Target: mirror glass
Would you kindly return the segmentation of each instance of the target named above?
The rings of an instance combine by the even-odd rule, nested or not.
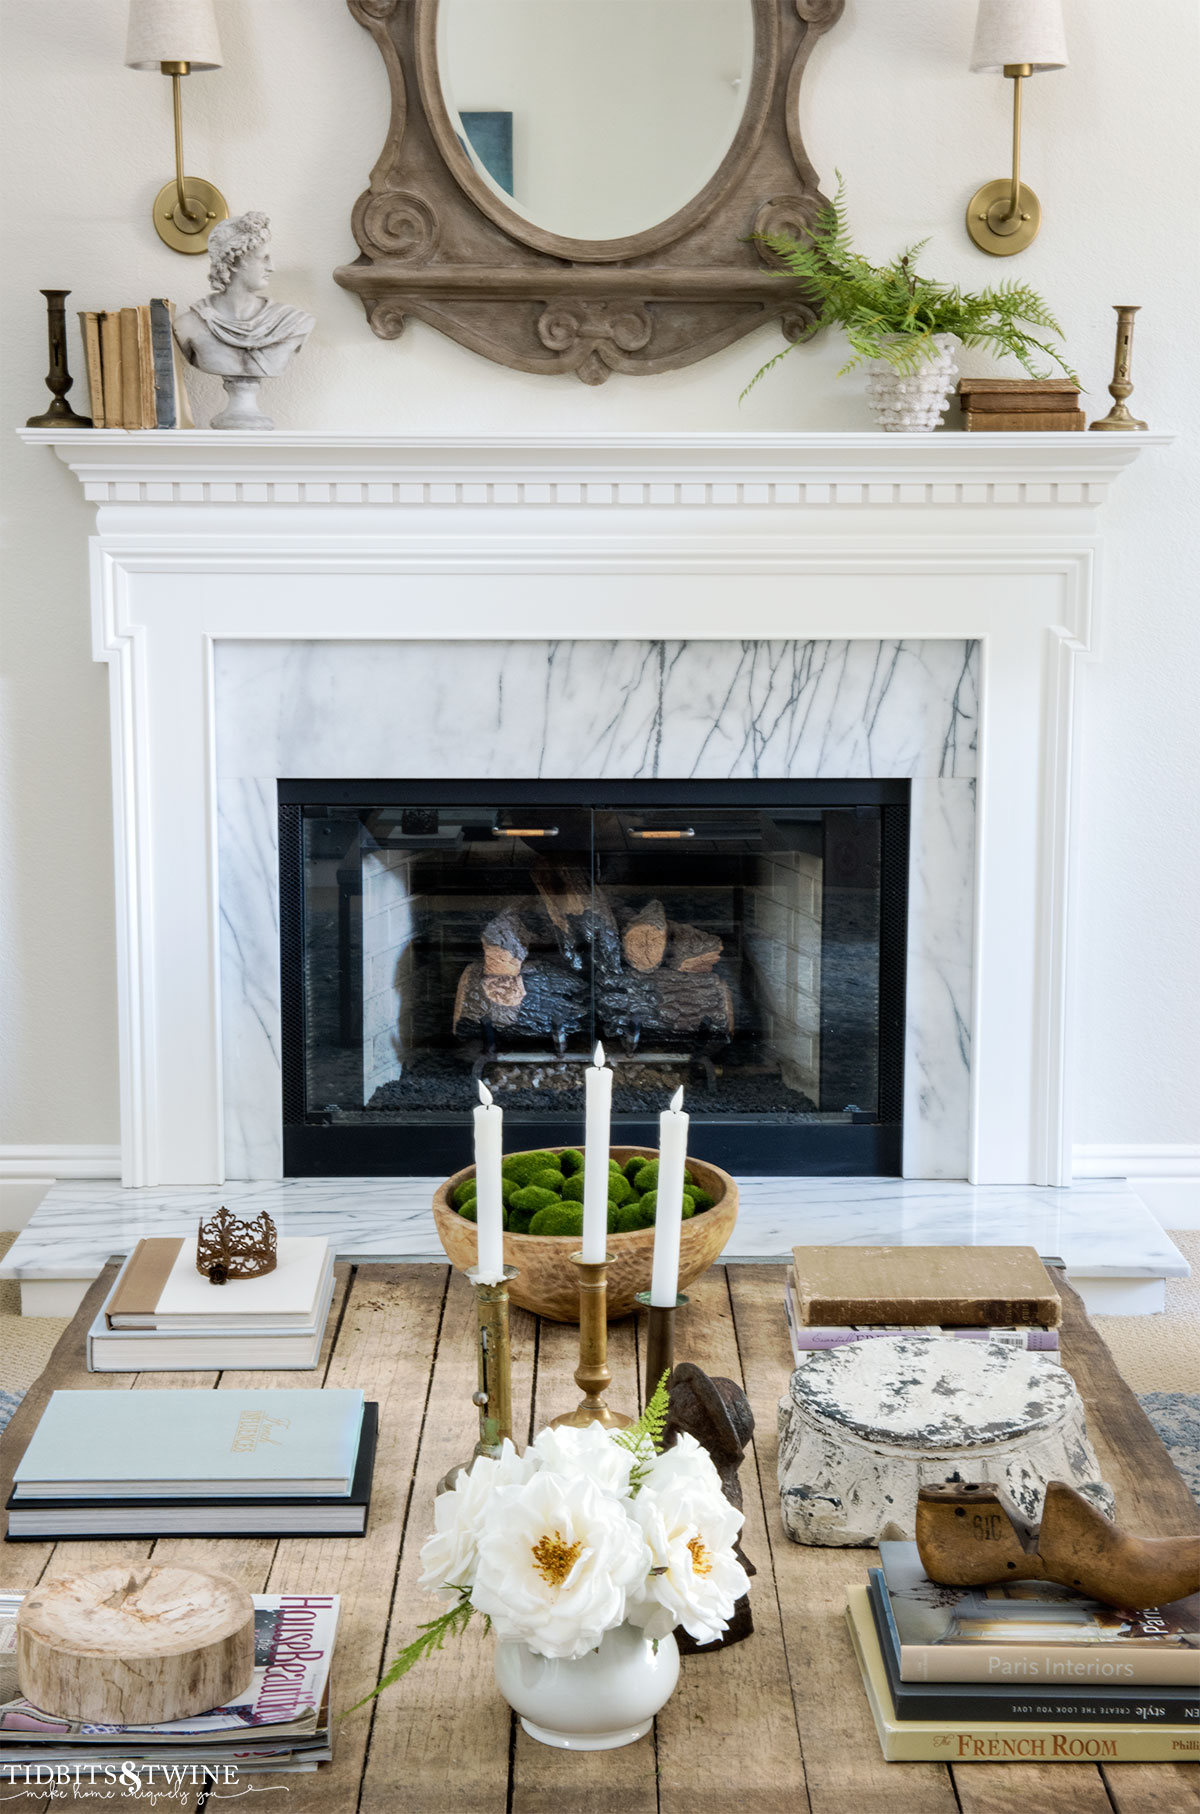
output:
[[[483,182],[525,218],[547,231],[579,239],[616,239],[651,228],[685,206],[715,172],[734,139],[749,90],[753,50],[752,0],[441,0],[438,11],[438,55],[441,83],[452,125]]]

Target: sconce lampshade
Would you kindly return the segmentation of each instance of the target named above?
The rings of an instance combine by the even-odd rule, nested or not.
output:
[[[129,16],[125,63],[128,68],[158,73],[163,62],[188,63],[194,73],[222,67],[222,54],[212,0],[131,0]]]
[[[1067,67],[1068,61],[1061,0],[980,0],[970,67],[973,72],[1002,74],[1006,65],[1030,65],[1035,72]]]

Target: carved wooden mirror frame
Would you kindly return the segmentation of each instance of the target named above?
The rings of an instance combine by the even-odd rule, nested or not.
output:
[[[575,373],[584,383],[602,384],[612,372],[661,373],[700,360],[773,319],[794,339],[811,325],[813,315],[747,236],[758,233],[803,234],[824,201],[800,138],[798,95],[812,45],[840,16],[845,0],[753,0],[754,48],[749,94],[734,140],[714,174],[684,207],[654,227],[618,240],[571,239],[545,230],[510,209],[477,175],[451,124],[436,66],[437,0],[347,0],[351,12],[379,44],[391,85],[392,110],[387,142],[351,218],[361,257],[333,273],[337,282],[361,297],[372,330],[382,339],[398,338],[410,314],[495,362],[532,373]]]

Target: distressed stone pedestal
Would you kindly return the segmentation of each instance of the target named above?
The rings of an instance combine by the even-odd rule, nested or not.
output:
[[[1039,1520],[1046,1483],[1053,1478],[1069,1482],[1109,1517],[1113,1512],[1112,1490],[1099,1478],[1099,1464],[1087,1438],[1082,1405],[1072,1380],[1055,1358],[994,1342],[932,1337],[896,1337],[843,1346],[817,1354],[792,1375],[788,1395],[780,1400],[778,1473],[784,1528],[792,1541],[823,1546],[868,1546],[887,1539],[913,1540],[918,1487],[957,1475],[965,1481],[991,1481],[1007,1493],[1030,1523]]]

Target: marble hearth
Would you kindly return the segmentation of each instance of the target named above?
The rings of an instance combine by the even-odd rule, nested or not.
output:
[[[275,1195],[288,1227],[327,1225],[343,1253],[428,1257],[428,1181],[281,1181],[276,783],[279,778],[906,777],[913,783],[903,1181],[747,1180],[738,1258],[772,1255],[834,1223],[838,1239],[983,1239],[999,1227],[1068,1262],[1073,1277],[1124,1278],[1145,1301],[1183,1262],[1128,1190],[1061,1190],[1070,1181],[1072,798],[1079,737],[1075,676],[1095,637],[1095,560],[1106,488],[1158,436],[794,435],[443,441],[398,437],[27,431],[26,441],[52,444],[98,507],[91,587],[95,652],[110,670],[118,911],[123,1188],[57,1185],[2,1269],[36,1287],[81,1278],[145,1228],[168,1229],[191,1205]]]

